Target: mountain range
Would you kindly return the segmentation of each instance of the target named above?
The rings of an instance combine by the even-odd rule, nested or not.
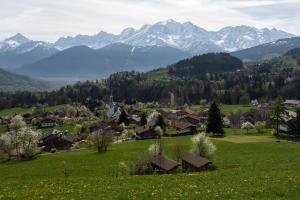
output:
[[[95,50],[86,46],[76,46],[62,51],[50,57],[45,58],[35,63],[23,66],[15,71],[19,73],[37,77],[48,78],[58,77],[65,78],[92,79],[105,77],[114,72],[129,70],[144,71],[165,66],[169,64],[191,56],[190,54],[175,48],[169,47],[154,46],[142,47],[135,47],[128,45],[119,43],[115,43],[100,49]]]
[[[102,31],[95,35],[79,35],[72,37],[62,37],[53,43],[49,43],[41,41],[33,41],[20,34],[11,37],[0,42],[0,67],[16,73],[37,77],[79,78],[88,79],[101,78],[115,72],[129,70],[144,71],[161,67],[174,63],[182,59],[205,53],[214,52],[233,52],[232,55],[245,60],[249,60],[258,59],[285,53],[293,47],[297,47],[298,43],[294,42],[294,45],[281,46],[287,41],[293,41],[297,39],[293,38],[295,35],[276,29],[259,29],[247,26],[226,27],[218,31],[208,31],[189,22],[181,23],[172,20],[168,20],[149,25],[144,25],[140,29],[126,28],[118,35],[107,33]]]
[[[226,27],[218,31],[208,31],[191,23],[191,22],[180,23],[170,19],[170,20],[159,22],[152,25],[143,25],[140,29],[128,28],[124,29],[120,34],[116,35],[102,31],[95,35],[90,36],[86,35],[78,35],[74,37],[64,37],[60,38],[55,42],[54,47],[61,50],[80,45],[84,45],[94,49],[98,49],[113,43],[122,43],[138,47],[149,46],[167,46],[179,49],[196,55],[211,52],[222,52],[220,51],[230,52],[248,48],[262,44],[275,41],[279,39],[294,37],[295,35],[276,29],[258,29],[254,27],[244,26]]]

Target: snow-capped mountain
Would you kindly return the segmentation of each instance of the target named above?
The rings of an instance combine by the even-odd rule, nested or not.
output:
[[[60,38],[54,45],[57,49],[65,49],[74,46],[81,45],[85,45],[91,48],[97,49],[113,43],[122,43],[137,46],[167,46],[172,47],[195,54],[200,54],[210,52],[214,52],[225,51],[230,52],[248,48],[262,44],[275,41],[279,39],[294,37],[294,35],[275,29],[259,29],[247,26],[226,27],[216,32],[208,31],[195,25],[190,22],[180,23],[173,20],[168,20],[149,25],[143,25],[140,29],[128,28],[122,31],[119,35],[115,35],[103,32],[92,36],[84,35],[80,35],[73,37]]]
[[[0,68],[11,69],[16,68],[20,66],[25,64],[29,64],[37,61],[41,59],[52,55],[58,52],[58,50],[57,49],[53,47],[53,44],[40,41],[35,41],[31,40],[20,34],[16,34],[15,36],[11,37],[0,42]]]

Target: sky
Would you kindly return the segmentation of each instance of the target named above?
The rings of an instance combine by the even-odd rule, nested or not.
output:
[[[247,25],[259,28],[275,28],[295,34],[300,36],[300,0],[0,0],[0,40],[13,35],[17,33],[21,33],[33,40],[42,40],[50,42],[55,42],[60,36],[73,36],[79,34],[84,34],[91,35],[103,31],[118,34],[125,28],[130,27],[139,28],[145,24],[151,24],[169,19],[181,22],[189,21],[196,25],[211,31],[215,31],[227,26]]]

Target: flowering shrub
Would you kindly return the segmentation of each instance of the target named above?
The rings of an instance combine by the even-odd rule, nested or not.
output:
[[[195,154],[212,160],[214,157],[216,149],[216,147],[206,135],[205,133],[200,133],[192,137],[192,147],[191,152]]]
[[[6,148],[6,152],[10,155],[14,151],[18,157],[25,160],[29,160],[33,158],[37,155],[37,146],[38,140],[40,136],[40,133],[30,128],[24,127],[26,128],[22,128],[17,131],[14,130],[6,133],[1,136],[0,139],[4,144]]]

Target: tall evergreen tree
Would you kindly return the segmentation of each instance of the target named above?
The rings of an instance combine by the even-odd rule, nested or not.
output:
[[[143,126],[147,124],[147,116],[145,112],[143,112],[141,116],[141,118],[140,122],[141,126]]]
[[[297,111],[296,126],[296,132],[299,136],[300,132],[300,108],[298,108]]]
[[[223,124],[221,116],[220,110],[216,102],[213,102],[210,107],[209,111],[208,122],[206,129],[206,132],[209,133],[224,135]]]
[[[271,107],[270,114],[270,118],[271,122],[275,125],[276,129],[276,133],[278,136],[279,132],[279,128],[280,124],[281,123],[283,122],[282,115],[286,110],[283,99],[280,97],[278,97],[272,102]]]
[[[163,129],[165,132],[166,125],[162,116],[160,115],[158,115],[157,122],[156,121],[156,126],[160,126],[162,130]]]
[[[129,125],[129,121],[128,116],[125,110],[123,109],[122,108],[121,112],[118,122],[118,124],[124,123],[127,127]]]

